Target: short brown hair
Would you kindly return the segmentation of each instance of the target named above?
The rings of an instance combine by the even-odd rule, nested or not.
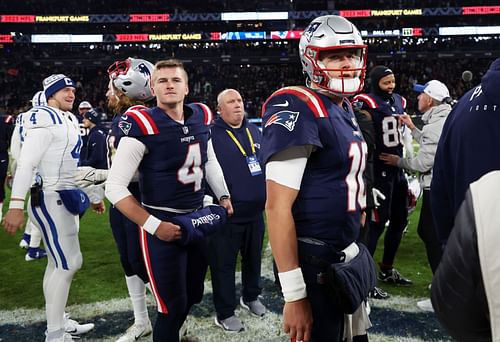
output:
[[[170,59],[166,60],[162,60],[157,62],[154,67],[153,72],[152,78],[154,81],[154,78],[156,71],[166,68],[179,68],[182,70],[185,77],[186,83],[188,83],[188,75],[184,67],[184,66],[183,62],[177,59]]]

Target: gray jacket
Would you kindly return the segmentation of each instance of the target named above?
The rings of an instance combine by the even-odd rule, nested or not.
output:
[[[432,169],[434,164],[434,160],[438,143],[446,118],[451,110],[451,106],[447,104],[440,104],[440,105],[433,107],[423,114],[422,119],[424,123],[422,130],[416,128],[412,130],[412,136],[417,141],[420,146],[418,153],[411,158],[401,158],[398,163],[398,167],[419,173],[419,179],[422,189],[429,189],[430,187],[432,176]]]

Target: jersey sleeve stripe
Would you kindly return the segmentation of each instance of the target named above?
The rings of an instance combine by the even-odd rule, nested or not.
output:
[[[212,112],[208,106],[202,103],[194,103],[201,107],[204,113],[204,122],[207,126],[211,124],[213,120],[213,116]]]
[[[11,123],[13,119],[13,116],[11,115],[7,115],[5,118],[4,122],[7,123]]]
[[[373,99],[369,96],[365,94],[360,94],[356,96],[355,96],[353,100],[354,101],[361,101],[367,104],[370,108],[374,109],[377,108],[377,104],[374,99]]]
[[[57,122],[58,120],[59,124],[62,124],[62,120],[61,119],[55,110],[48,106],[43,106],[39,107],[42,108],[47,112],[48,112],[51,117],[53,124],[55,124],[57,123],[55,118],[57,118]]]
[[[154,135],[159,133],[158,129],[152,118],[147,114],[144,112],[140,112],[142,111],[132,109],[131,111],[130,109],[125,113],[128,115],[135,119],[135,120],[139,125],[143,133],[147,135]]]
[[[158,307],[158,311],[164,314],[168,314],[168,309],[165,303],[159,294],[156,282],[154,276],[149,253],[147,237],[148,232],[147,232],[140,226],[140,237],[141,247],[145,264],[146,269],[150,283],[151,291],[156,301]]]
[[[403,97],[401,95],[403,109],[406,109],[407,104],[407,100]]]
[[[305,88],[297,87],[286,87],[279,91],[280,94],[284,94],[288,93],[296,96],[303,100],[312,111],[316,118],[323,118],[328,117],[328,113],[323,103],[320,98],[315,92]]]

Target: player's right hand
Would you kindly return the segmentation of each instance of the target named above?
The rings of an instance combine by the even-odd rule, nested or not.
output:
[[[6,214],[2,222],[3,225],[7,233],[11,235],[14,235],[19,228],[23,225],[24,221],[24,214],[23,209],[9,209]]]
[[[291,339],[295,338],[296,341],[301,341],[306,342],[310,341],[313,320],[311,307],[308,299],[305,298],[300,300],[292,302],[286,302],[283,311],[283,325],[284,331]]]
[[[173,224],[169,222],[162,221],[158,227],[155,233],[155,234],[160,240],[167,241],[173,241],[177,240],[181,238],[182,234],[180,226]]]

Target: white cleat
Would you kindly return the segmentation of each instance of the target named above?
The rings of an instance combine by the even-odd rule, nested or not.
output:
[[[88,332],[94,328],[94,323],[79,324],[77,321],[70,319],[68,314],[65,314],[65,332],[74,336],[75,335],[79,335],[84,334]]]
[[[135,323],[130,327],[127,330],[124,335],[120,336],[120,338],[115,342],[133,342],[137,340],[142,337],[150,335],[152,333],[152,329],[151,322],[147,320],[147,323]]]

